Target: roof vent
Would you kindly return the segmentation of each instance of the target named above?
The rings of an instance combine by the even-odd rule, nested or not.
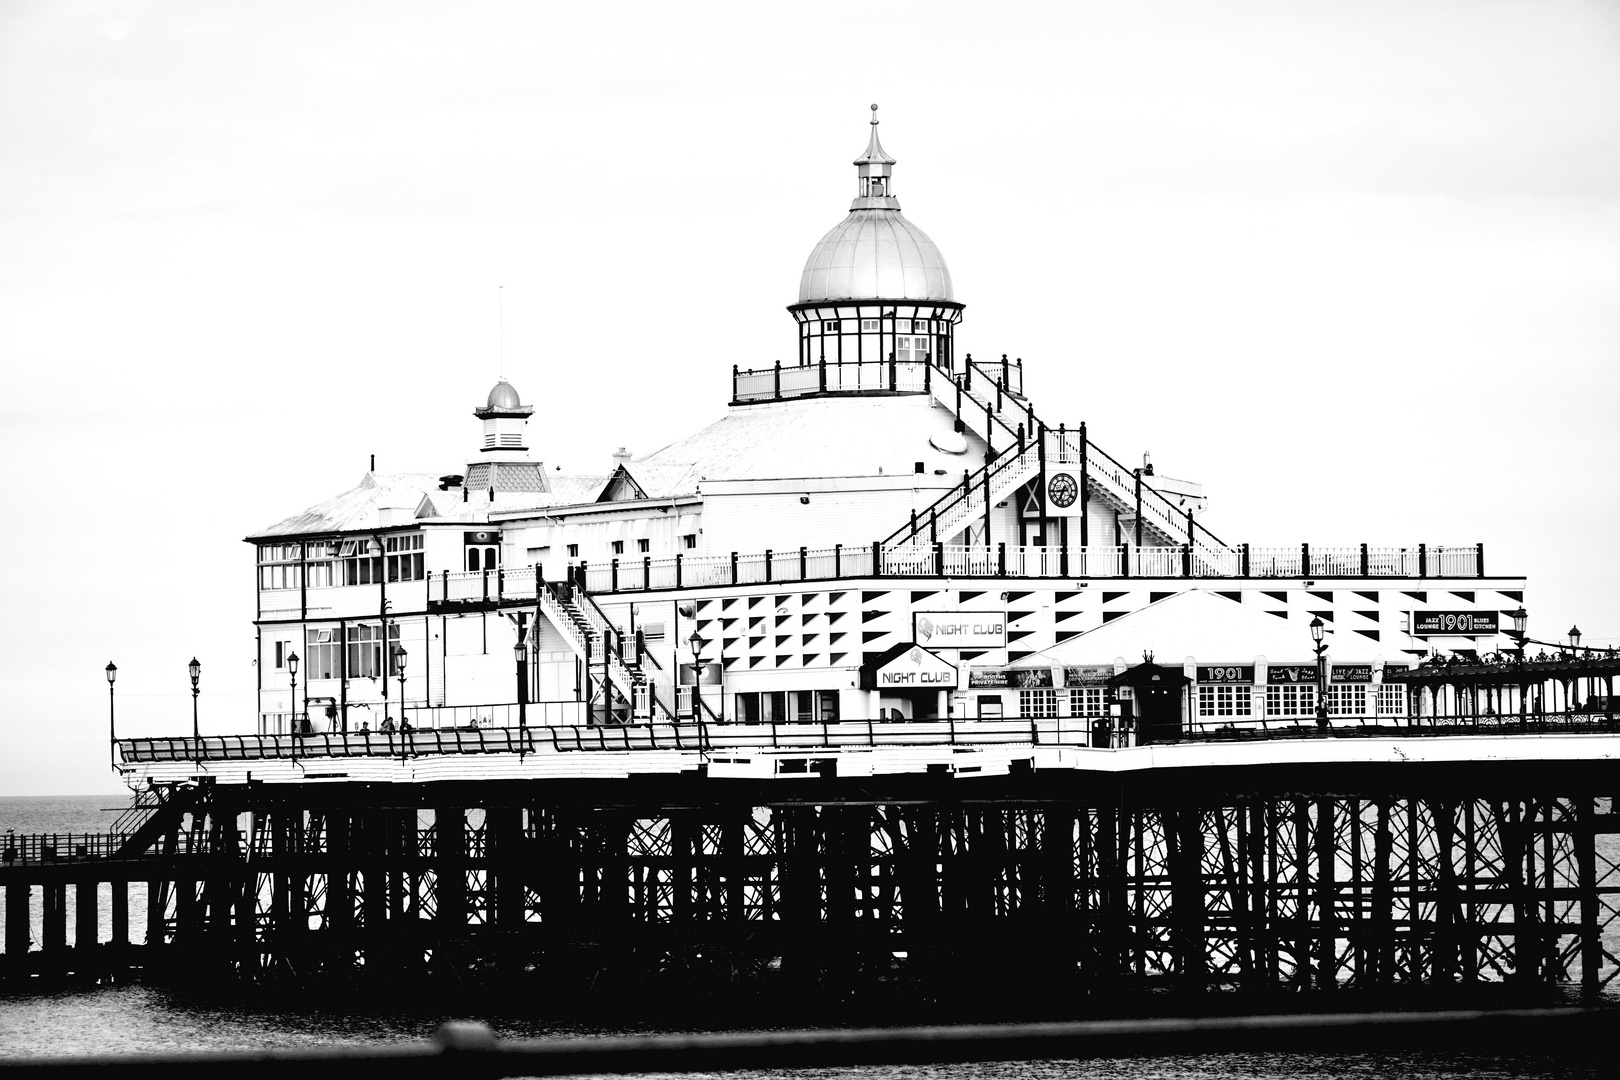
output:
[[[449,474],[440,477],[439,490],[446,490],[459,487],[462,485],[464,478],[462,474]]]

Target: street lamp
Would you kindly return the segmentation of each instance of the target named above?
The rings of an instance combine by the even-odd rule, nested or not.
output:
[[[297,755],[298,718],[297,699],[297,674],[300,660],[296,652],[291,652],[286,659],[286,665],[289,671],[291,683],[289,713],[289,730],[292,737],[291,746],[291,759],[296,763]]]
[[[188,669],[193,697],[194,743],[194,760],[200,766],[201,749],[200,744],[200,731],[198,721],[198,706],[199,684],[201,665],[195,657],[189,662]]]
[[[1515,642],[1518,659],[1523,662],[1528,614],[1522,604],[1516,609],[1507,613],[1513,624],[1513,629],[1508,632]]]
[[[1568,633],[1572,650],[1578,651],[1580,647],[1581,632],[1577,626],[1572,626]]]
[[[520,637],[513,649],[516,666],[517,688],[520,728],[520,759],[526,749],[527,742],[526,733],[527,677],[527,667],[528,653],[526,641]]]
[[[116,665],[110,661],[104,670],[109,687],[109,728],[110,756],[116,749],[114,688],[117,672]]]
[[[702,651],[707,642],[695,631],[688,639],[693,658],[693,711],[699,727],[700,746],[704,749],[708,749],[708,737],[702,712],[701,691],[703,667]]]
[[[400,688],[400,706],[401,760],[406,758],[406,746],[405,735],[409,730],[405,710],[405,679],[407,659],[407,652],[402,644],[397,643],[393,646],[392,653]]]
[[[1322,619],[1318,616],[1313,618],[1309,626],[1315,650],[1317,669],[1318,699],[1316,709],[1316,724],[1318,728],[1325,729],[1329,727],[1326,688],[1325,654],[1327,647],[1324,641],[1325,625]]]

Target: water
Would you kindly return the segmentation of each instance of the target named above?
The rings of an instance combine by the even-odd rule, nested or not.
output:
[[[0,997],[0,1058],[94,1054],[307,1049],[333,1045],[395,1045],[426,1040],[443,1021],[466,1018],[447,1007],[402,1008],[397,1001],[356,1000],[340,1010],[303,1004],[233,1002],[156,987],[119,986]],[[1611,1074],[1594,1060],[1556,1056],[1549,1047],[1510,1054],[1411,1051],[1351,1054],[1244,1053],[1083,1061],[1050,1061],[759,1071],[726,1074],[746,1080],[787,1077],[820,1080],[970,1080],[977,1078],[1175,1080],[1345,1078],[1349,1080],[1484,1080],[1511,1077],[1595,1077]],[[106,829],[121,807],[116,795],[54,797],[0,797],[0,832],[86,832]],[[567,1024],[528,1014],[516,1002],[506,1015],[480,1016],[503,1039],[666,1033],[657,1025],[655,1004],[629,1005],[607,1026]],[[135,908],[143,897],[132,896],[132,929],[144,925]],[[711,1030],[727,1030],[718,1016]]]

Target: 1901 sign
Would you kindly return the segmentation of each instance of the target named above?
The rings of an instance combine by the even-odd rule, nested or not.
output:
[[[1493,611],[1421,611],[1413,613],[1413,636],[1478,635],[1496,634],[1499,628],[1498,613]]]

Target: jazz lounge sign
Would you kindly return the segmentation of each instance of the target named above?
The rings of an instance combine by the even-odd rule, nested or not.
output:
[[[1007,644],[1006,613],[1001,611],[978,611],[928,612],[920,611],[913,614],[913,639],[917,644],[931,648],[999,649]]]
[[[890,650],[861,669],[863,689],[885,691],[916,690],[942,690],[955,689],[958,685],[958,669],[929,650],[914,644],[905,644]]]
[[[1418,637],[1456,635],[1463,636],[1490,635],[1498,633],[1498,613],[1494,611],[1417,611],[1413,613],[1413,635]]]

